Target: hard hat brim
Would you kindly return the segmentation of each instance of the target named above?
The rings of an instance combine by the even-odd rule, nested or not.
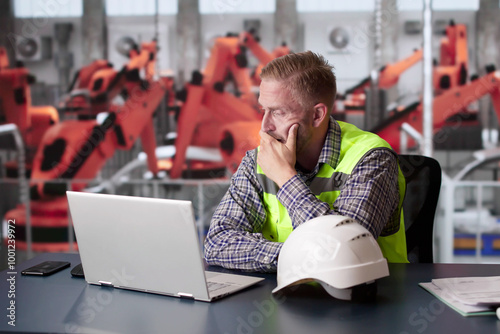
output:
[[[276,288],[271,291],[274,294],[290,286],[309,281],[318,281],[316,282],[327,284],[337,289],[347,289],[366,282],[384,277],[389,276],[389,272],[386,258],[382,258],[375,262],[367,263],[360,265],[355,265],[348,268],[343,267],[336,270],[332,270],[321,272],[317,272],[313,274],[309,275],[290,277],[290,279],[282,279]]]

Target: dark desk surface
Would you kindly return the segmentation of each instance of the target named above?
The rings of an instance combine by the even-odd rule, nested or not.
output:
[[[419,282],[429,281],[433,278],[465,276],[483,276],[500,275],[500,265],[456,264],[390,264],[391,276],[379,280],[377,301],[370,303],[353,303],[334,299],[318,288],[308,286],[298,290],[292,295],[272,296],[271,291],[276,285],[276,275],[257,275],[267,278],[257,286],[212,303],[199,302],[138,292],[89,285],[82,279],[72,278],[69,268],[48,277],[20,276],[21,270],[45,260],[66,260],[71,262],[71,268],[79,263],[79,256],[75,254],[44,254],[16,266],[15,287],[15,297],[9,298],[10,281],[7,271],[0,273],[0,308],[4,314],[0,318],[0,331],[90,333],[285,333],[459,333],[500,333],[500,321],[494,316],[463,317],[418,286]],[[8,325],[9,305],[11,300],[15,301],[15,327]]]

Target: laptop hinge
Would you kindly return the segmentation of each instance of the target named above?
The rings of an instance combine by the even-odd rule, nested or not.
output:
[[[103,286],[110,287],[114,287],[113,283],[105,281],[97,281]]]
[[[194,299],[194,296],[191,294],[187,293],[179,292],[178,295],[180,298],[193,299]]]

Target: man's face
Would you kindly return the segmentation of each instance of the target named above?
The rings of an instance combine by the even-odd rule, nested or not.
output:
[[[264,114],[261,126],[261,130],[267,133],[282,143],[285,143],[288,137],[288,131],[293,124],[298,124],[299,126],[297,137],[297,154],[306,147],[311,138],[312,126],[312,113],[303,109],[302,106],[293,99],[291,93],[279,82],[265,79],[261,81],[260,90],[259,103]]]

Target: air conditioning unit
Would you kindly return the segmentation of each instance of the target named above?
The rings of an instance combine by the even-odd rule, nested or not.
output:
[[[348,47],[351,39],[349,30],[345,27],[337,26],[331,26],[327,28],[327,51],[330,53],[337,53],[344,52],[348,51]]]
[[[37,61],[51,59],[52,57],[52,38],[47,36],[35,36],[37,37],[26,38],[22,37],[16,38],[16,59],[22,61]]]

